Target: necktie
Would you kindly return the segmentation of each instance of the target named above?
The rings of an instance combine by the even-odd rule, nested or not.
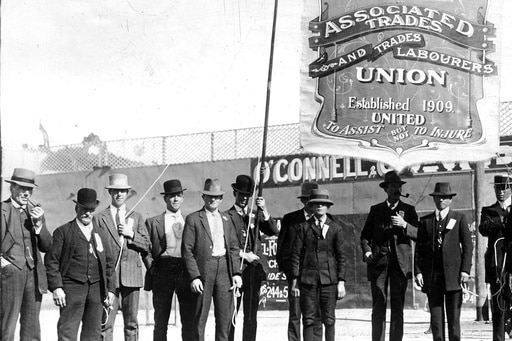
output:
[[[116,219],[116,226],[117,228],[120,224],[121,226],[120,213],[120,209],[118,208],[116,212],[115,221]]]

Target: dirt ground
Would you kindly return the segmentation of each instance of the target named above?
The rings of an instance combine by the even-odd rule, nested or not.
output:
[[[371,340],[371,309],[339,309],[335,312],[337,317],[336,328],[336,340]],[[287,339],[287,331],[288,315],[287,311],[259,311],[258,316],[258,331],[257,340],[261,341],[268,340],[278,341]],[[432,340],[432,335],[423,333],[428,329],[429,314],[421,309],[410,309],[405,311],[404,341],[411,340]],[[474,309],[464,309],[461,315],[462,340],[492,340],[492,325],[485,322],[475,322],[476,313]],[[43,306],[40,317],[42,330],[42,341],[48,341],[57,340],[56,328],[59,315],[58,309],[51,304],[51,295],[45,295]],[[140,341],[152,340],[153,325],[152,320],[152,313],[141,309],[139,313],[140,333]],[[181,340],[181,328],[178,321],[177,325],[169,325],[168,340]],[[116,319],[115,334],[115,340],[123,341],[122,315],[118,314]],[[206,340],[214,340],[214,318],[211,312],[207,327],[207,335]],[[240,314],[237,318],[236,340],[241,340],[241,334],[244,317]],[[171,323],[174,323],[174,315],[171,315]]]

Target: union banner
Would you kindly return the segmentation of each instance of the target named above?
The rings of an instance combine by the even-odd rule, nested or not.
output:
[[[307,152],[348,156],[380,161],[398,169],[415,164],[436,161],[480,161],[493,157],[499,149],[499,73],[496,50],[498,44],[496,23],[499,16],[498,3],[481,0],[395,1],[387,3],[375,0],[322,0],[317,2],[303,1],[301,37],[302,41],[301,78],[301,144]]]

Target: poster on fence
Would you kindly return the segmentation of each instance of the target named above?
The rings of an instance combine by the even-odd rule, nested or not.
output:
[[[301,143],[307,152],[350,156],[380,161],[398,169],[425,162],[462,160],[469,161],[486,160],[495,155],[499,147],[499,76],[496,32],[499,13],[499,0],[491,3],[483,0],[458,1],[454,0],[385,2],[374,0],[324,0],[320,1],[303,1],[301,36],[302,46],[301,75]]]

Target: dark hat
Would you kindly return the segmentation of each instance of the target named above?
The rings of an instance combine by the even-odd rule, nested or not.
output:
[[[176,179],[172,179],[167,181],[163,183],[164,191],[165,192],[161,192],[162,195],[171,194],[182,192],[186,190],[187,189],[183,189],[180,180]]]
[[[392,183],[400,183],[400,185],[402,185],[406,183],[405,181],[402,181],[396,171],[388,171],[384,176],[384,181],[379,184],[380,187],[382,188],[386,188],[387,184]]]
[[[24,187],[29,187],[31,188],[38,187],[35,183],[35,172],[32,171],[27,169],[21,168],[15,168],[13,171],[13,176],[12,174],[11,179],[6,179],[5,181],[9,183],[13,183]]]
[[[430,196],[456,196],[457,194],[452,192],[451,188],[450,183],[446,182],[439,182],[435,184],[435,188],[433,193],[430,194]]]
[[[212,196],[219,196],[225,194],[225,193],[222,189],[219,179],[206,179],[204,187],[204,189],[201,193]]]
[[[329,199],[329,191],[325,189],[312,189],[309,197],[308,204],[313,203],[326,203],[332,205],[335,203]]]
[[[90,209],[94,209],[98,206],[99,202],[97,199],[97,194],[95,190],[90,188],[82,188],[78,190],[77,195],[77,200],[73,200],[77,205],[83,208]]]
[[[128,184],[128,180],[127,175],[119,173],[115,174],[113,174],[109,175],[109,185],[104,188],[108,189],[131,189],[132,187]]]
[[[494,185],[504,185],[508,187],[512,187],[512,180],[510,177],[503,175],[495,175],[494,178]]]
[[[301,186],[301,194],[297,197],[300,199],[305,198],[309,198],[311,190],[316,189],[318,189],[318,184],[314,182],[303,182]]]
[[[252,194],[255,185],[254,181],[251,176],[245,175],[238,175],[236,179],[236,182],[231,185],[233,189],[241,193],[246,194]]]

